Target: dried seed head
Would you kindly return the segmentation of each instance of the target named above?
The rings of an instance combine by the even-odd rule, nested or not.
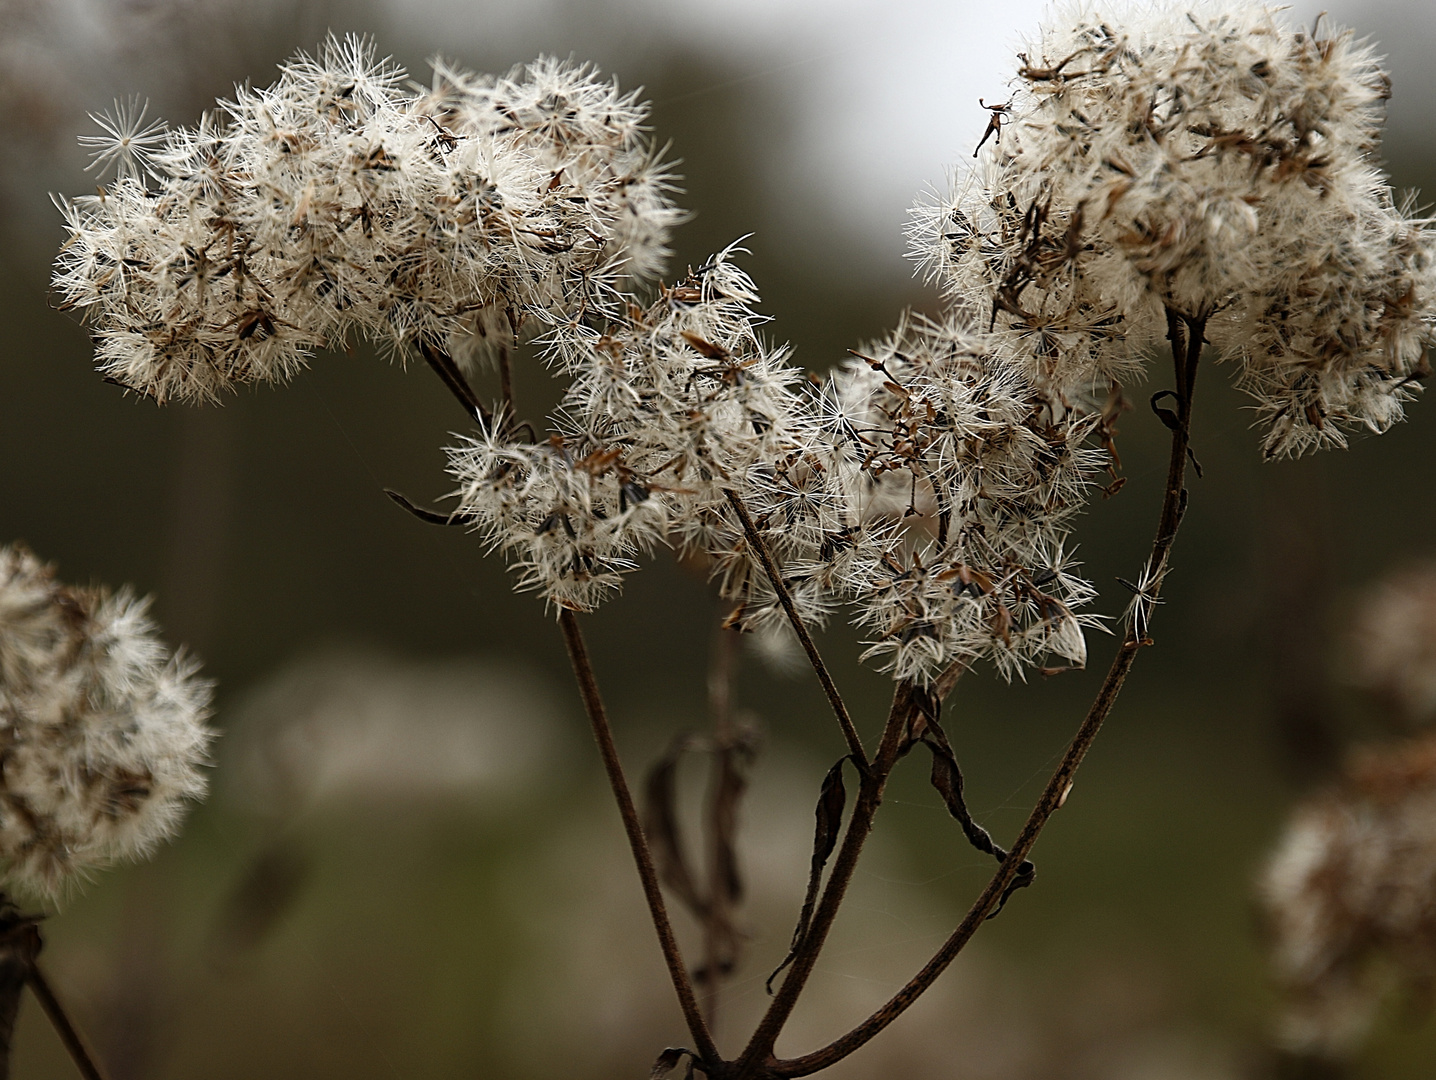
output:
[[[913,231],[916,255],[954,301],[1024,338],[1029,374],[1059,397],[1080,397],[1123,375],[1164,333],[1165,311],[1203,322],[1208,342],[1243,365],[1239,383],[1257,399],[1269,457],[1344,443],[1349,427],[1382,431],[1396,421],[1425,366],[1436,309],[1436,246],[1430,221],[1397,203],[1376,158],[1389,83],[1370,48],[1347,31],[1292,29],[1276,8],[1201,3],[1191,8],[1110,13],[1086,7],[1068,13],[1021,53],[1013,100],[981,176],[944,201],[917,210]]]
[[[1286,1049],[1305,1055],[1338,1059],[1352,1054],[1367,1033],[1384,993],[1398,980],[1420,988],[1436,976],[1436,911],[1430,901],[1436,890],[1436,741],[1428,737],[1362,756],[1349,767],[1338,786],[1298,807],[1260,880],[1260,893],[1267,914],[1273,969],[1286,998],[1277,1037]]]
[[[748,471],[746,494],[767,545],[778,557],[797,605],[808,619],[822,620],[839,601],[852,604],[856,620],[873,634],[867,656],[881,658],[896,678],[927,681],[952,664],[988,657],[1008,678],[1050,654],[1079,667],[1087,655],[1082,629],[1091,618],[1074,613],[1093,596],[1064,549],[1071,518],[1084,502],[1089,477],[1107,458],[1086,446],[1096,422],[1070,411],[1057,417],[1014,364],[1008,338],[973,329],[958,318],[934,323],[909,315],[891,336],[862,350],[807,397],[785,453]],[[744,538],[734,533],[721,557],[724,590],[739,603],[737,622],[749,629],[778,622],[783,616],[767,579],[751,567]]]
[[[166,651],[146,613],[147,603],[126,592],[74,588],[55,582],[52,570],[21,547],[0,547],[0,817],[0,864],[5,887],[53,897],[76,879],[115,861],[143,856],[175,832],[188,802],[203,796],[211,685],[199,677],[195,661]]]
[[[192,128],[124,134],[139,123],[126,118],[109,123],[101,152],[140,160],[155,179],[153,190],[132,164],[100,195],[61,202],[70,238],[58,259],[55,287],[93,325],[98,369],[114,380],[157,399],[211,400],[242,382],[287,380],[317,350],[339,345],[358,333],[397,351],[418,340],[468,356],[483,355],[491,328],[510,335],[613,303],[613,292],[627,277],[652,275],[663,264],[667,231],[680,215],[669,202],[670,177],[643,138],[645,107],[585,67],[544,59],[501,78],[474,76],[437,63],[433,90],[417,93],[403,87],[403,73],[361,38],[330,39],[317,57],[299,56],[283,66],[278,82],[264,89],[238,88],[234,99]]]
[[[1436,566],[1429,563],[1408,568],[1380,581],[1361,598],[1348,638],[1347,654],[1350,659],[1350,677],[1358,685],[1374,694],[1397,722],[1411,727],[1436,719]]]
[[[786,363],[785,350],[768,348],[756,332],[763,320],[750,309],[757,296],[752,284],[733,264],[731,248],[694,271],[644,309],[634,304],[606,319],[588,319],[559,326],[547,338],[552,362],[573,378],[552,421],[553,436],[537,446],[504,429],[485,431],[451,451],[451,472],[459,483],[460,513],[470,516],[492,545],[513,554],[522,587],[536,589],[560,607],[589,610],[635,566],[634,555],[661,543],[701,549],[721,518],[724,492],[783,441],[798,400],[790,387],[801,372]]]

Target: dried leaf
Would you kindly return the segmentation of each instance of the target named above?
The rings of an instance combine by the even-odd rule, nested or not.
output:
[[[957,820],[970,844],[978,850],[993,857],[1001,864],[1008,858],[1008,852],[994,841],[986,830],[973,819],[965,803],[963,792],[964,780],[953,750],[936,717],[928,715],[920,738],[932,753],[931,782],[943,799],[951,815]],[[988,917],[995,917],[1002,909],[1013,892],[1032,883],[1035,876],[1035,865],[1029,860],[1023,860],[1019,866],[1016,875],[1005,890],[997,906]]]
[[[843,765],[849,759],[846,755],[833,765],[824,778],[815,812],[815,834],[806,894],[787,955],[769,976],[765,984],[769,994],[773,993],[772,983],[793,960],[807,932],[815,905],[824,867],[836,844],[841,825],[846,796],[843,778]]]
[[[739,803],[748,786],[748,770],[756,754],[756,736],[752,730],[744,730],[714,747],[715,772],[710,821],[712,852],[711,878],[707,883],[706,907],[700,915],[709,945],[708,961],[694,972],[695,981],[706,984],[716,978],[730,974],[736,966],[742,937],[733,922],[732,911],[743,895],[743,884],[738,865],[736,842]]]
[[[656,1060],[650,1072],[650,1080],[664,1080],[677,1066],[684,1055],[692,1056],[690,1051],[684,1048],[677,1048],[671,1047],[663,1050]]]
[[[706,911],[707,903],[700,895],[684,854],[677,817],[675,784],[678,761],[690,741],[685,738],[676,741],[667,753],[654,764],[646,779],[643,827],[651,848],[659,878],[700,920]]]
[[[731,354],[723,347],[688,331],[682,331],[681,335],[694,349],[707,358],[717,360],[731,360]]]

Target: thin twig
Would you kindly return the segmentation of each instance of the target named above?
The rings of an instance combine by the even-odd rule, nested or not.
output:
[[[731,488],[724,492],[737,515],[750,545],[757,554],[785,612],[805,651],[835,714],[850,752],[865,770],[869,763],[861,741],[844,702],[795,606],[768,547],[756,527],[741,497]]]
[[[1007,857],[959,925],[930,961],[880,1009],[852,1031],[817,1051],[798,1058],[765,1063],[773,1074],[785,1077],[803,1077],[825,1069],[853,1053],[896,1019],[936,980],[976,932],[999,901],[1049,819],[1064,802],[1076,772],[1116,700],[1139,650],[1150,642],[1145,638],[1145,626],[1134,619],[1087,715],[1039,799]],[[1192,398],[1206,320],[1168,316],[1177,386],[1178,416],[1173,432],[1167,486],[1143,585],[1149,602],[1155,602],[1187,500],[1184,482],[1189,447]]]
[[[506,426],[513,423],[516,416],[512,380],[510,348],[506,345],[499,345],[498,364],[500,380],[500,392],[503,405]]]
[[[451,357],[446,352],[435,348],[421,339],[417,344],[421,355],[472,418],[480,421],[486,429],[492,430],[493,422],[491,413],[481,402]]]
[[[737,658],[736,633],[719,627],[713,647],[708,686],[713,728],[710,790],[707,811],[707,868],[706,879],[709,909],[704,924],[704,1012],[711,1031],[716,1029],[723,977],[731,972],[735,958],[732,912],[737,899],[738,881],[733,839],[736,828],[737,793],[746,785],[736,758],[740,750],[738,732],[733,720],[732,693]]]
[[[843,841],[821,898],[779,990],[733,1069],[734,1079],[753,1076],[755,1070],[770,1062],[773,1047],[815,964],[841,904],[881,801],[887,778],[897,760],[915,698],[913,687],[905,682],[898,683],[876,757],[861,777],[859,793]]]
[[[29,974],[29,986],[47,1016],[81,1076],[86,1080],[105,1080],[78,1031],[60,1003],[38,965],[32,964]]]
[[[699,1007],[669,920],[653,861],[618,754],[596,679],[576,616],[571,610],[562,609],[558,618],[579,688],[621,816],[664,958],[688,1028],[703,1063],[716,1063],[721,1060]]]
[[[0,1080],[8,1080],[14,1029],[24,988],[42,943],[34,918],[20,913],[0,892]]]

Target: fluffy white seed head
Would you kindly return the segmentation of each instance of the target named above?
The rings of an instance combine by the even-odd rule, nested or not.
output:
[[[1241,385],[1256,396],[1269,456],[1343,442],[1350,427],[1385,430],[1425,372],[1436,304],[1432,224],[1395,201],[1375,159],[1388,86],[1369,49],[1344,32],[1292,30],[1273,8],[1204,4],[1177,12],[1070,10],[1023,52],[1012,100],[992,107],[994,138],[980,170],[947,198],[914,212],[913,250],[943,289],[945,308],[933,321],[906,317],[891,336],[803,392],[785,351],[763,341],[755,287],[724,251],[652,299],[633,284],[659,270],[675,211],[668,176],[643,137],[644,108],[584,68],[545,59],[496,79],[437,64],[430,90],[404,90],[401,72],[354,38],[290,62],[271,88],[238,91],[221,116],[163,134],[117,119],[100,151],[131,166],[99,197],[63,203],[71,238],[60,259],[56,287],[92,321],[102,371],[155,397],[208,398],[241,381],[287,378],[314,351],[360,333],[400,351],[412,343],[449,352],[466,370],[533,340],[568,386],[541,433],[501,414],[450,453],[461,515],[510,558],[521,583],[561,608],[592,609],[657,544],[707,554],[738,628],[778,634],[787,616],[728,499],[742,497],[802,618],[819,623],[844,606],[869,635],[869,653],[900,679],[930,680],[944,669],[986,658],[1008,677],[1030,666],[1082,666],[1091,587],[1074,572],[1070,525],[1110,447],[1115,404],[1171,331],[1202,334],[1211,355],[1239,360]],[[1159,567],[1144,577],[1130,617],[1143,627]]]
[[[1376,159],[1389,83],[1369,47],[1344,30],[1292,28],[1278,10],[1249,5],[1200,4],[1168,11],[1082,7],[1059,16],[1021,55],[1012,98],[993,114],[1001,128],[980,174],[944,201],[918,210],[914,225],[915,253],[952,299],[1025,336],[1029,372],[1059,395],[1078,395],[1120,376],[1164,334],[1167,314],[1203,321],[1208,342],[1242,364],[1241,385],[1256,397],[1270,457],[1341,443],[1351,426],[1381,431],[1400,418],[1402,403],[1425,372],[1436,302],[1436,259],[1431,222],[1397,203]]]
[[[360,39],[330,40],[317,57],[297,56],[267,89],[243,88],[193,128],[127,133],[139,120],[111,121],[100,153],[121,161],[121,176],[98,195],[61,202],[70,238],[59,258],[54,283],[68,305],[83,311],[95,337],[97,366],[107,377],[158,399],[209,400],[243,382],[286,380],[315,352],[361,334],[398,351],[417,341],[469,358],[483,354],[492,330],[508,336],[613,304],[615,289],[629,277],[651,275],[662,265],[668,229],[679,216],[669,200],[670,178],[644,139],[645,107],[587,68],[545,59],[500,79],[473,76],[437,63],[433,90],[418,93],[403,86],[404,73]],[[142,155],[154,186],[133,164]]]
[[[644,309],[633,302],[608,319],[575,321],[557,327],[547,338],[552,364],[571,378],[547,440],[535,445],[527,432],[501,424],[451,451],[451,471],[459,483],[460,513],[470,517],[492,544],[513,554],[522,587],[534,588],[561,607],[588,610],[632,567],[634,554],[663,542],[686,548],[704,548],[726,507],[724,490],[739,484],[744,471],[767,458],[784,439],[798,400],[790,387],[801,372],[786,363],[784,350],[767,347],[757,332],[763,320],[750,307],[758,299],[751,281],[733,264],[731,248],[692,272]]]
[[[204,795],[211,685],[199,677],[197,663],[165,649],[146,613],[148,603],[128,593],[70,587],[54,581],[53,572],[22,547],[0,547],[0,797],[0,875],[5,887],[52,898],[77,879],[116,861],[141,857],[175,832],[188,803]]]
[[[1097,422],[1069,411],[1056,417],[1014,363],[1006,335],[988,334],[956,320],[936,323],[908,316],[893,334],[843,365],[806,399],[789,452],[748,473],[748,496],[769,547],[779,556],[795,600],[808,618],[820,621],[838,601],[852,604],[856,620],[872,634],[868,656],[881,658],[894,677],[926,681],[950,665],[988,658],[1008,677],[1051,655],[1064,665],[1082,666],[1087,652],[1081,628],[1090,618],[1075,613],[1093,595],[1064,551],[1071,516],[1083,505],[1089,477],[1107,459],[1085,445]],[[724,588],[739,601],[738,623],[756,628],[782,617],[766,579],[748,568],[745,541],[733,535]]]
[[[1343,649],[1351,682],[1368,691],[1396,724],[1412,728],[1436,720],[1436,566],[1429,562],[1408,567],[1377,582],[1360,597]]]
[[[733,265],[730,247],[643,307],[634,300],[617,316],[559,324],[546,338],[551,364],[571,379],[546,441],[501,421],[450,452],[462,514],[510,557],[521,583],[561,607],[587,610],[616,588],[639,554],[659,543],[708,555],[722,594],[736,604],[727,625],[766,635],[790,633],[778,595],[727,498],[730,491],[743,499],[803,620],[819,624],[845,605],[873,635],[870,652],[899,678],[926,681],[950,665],[989,657],[1008,676],[1052,656],[1063,666],[1082,666],[1086,652],[1080,608],[1092,596],[1066,552],[1067,527],[1104,455],[1086,446],[1102,416],[1053,407],[1022,374],[1012,332],[984,333],[955,316],[940,324],[908,317],[893,335],[819,385],[795,389],[800,372],[762,339],[753,283]]]

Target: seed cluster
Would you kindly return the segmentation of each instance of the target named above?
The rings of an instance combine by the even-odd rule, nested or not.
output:
[[[7,887],[52,896],[77,877],[116,861],[141,856],[175,832],[188,802],[204,794],[211,684],[200,678],[195,661],[165,649],[146,613],[147,603],[125,592],[78,588],[56,583],[52,570],[21,547],[0,547],[0,876]]]
[[[1278,1037],[1288,1049],[1310,1056],[1339,1059],[1353,1051],[1369,1031],[1382,997],[1398,983],[1419,991],[1436,976],[1436,912],[1430,900],[1436,887],[1436,741],[1429,735],[1393,747],[1365,753],[1349,767],[1337,785],[1298,807],[1260,880],[1275,973],[1285,996]]]
[[[988,157],[968,184],[913,213],[913,254],[943,289],[937,316],[904,315],[894,331],[819,379],[803,380],[784,349],[764,341],[757,292],[726,249],[673,284],[648,289],[679,213],[668,200],[670,179],[643,138],[644,107],[586,69],[544,59],[497,80],[438,65],[431,91],[402,90],[399,71],[354,39],[288,63],[274,87],[244,91],[193,129],[142,128],[139,109],[107,121],[95,155],[122,173],[109,191],[63,204],[72,238],[60,258],[56,287],[93,322],[101,371],[156,398],[211,398],[236,382],[287,377],[310,353],[360,333],[401,352],[411,344],[448,354],[468,373],[527,339],[567,385],[559,408],[537,429],[501,406],[450,451],[457,512],[511,559],[520,584],[564,609],[592,609],[658,544],[707,557],[733,609],[730,626],[787,635],[787,612],[733,504],[744,505],[800,617],[818,624],[843,608],[868,632],[869,654],[899,678],[921,681],[985,657],[1005,675],[1084,664],[1092,588],[1076,574],[1069,533],[1101,467],[1116,467],[1112,439],[1123,390],[1176,333],[1240,363],[1239,383],[1256,396],[1269,456],[1343,443],[1351,426],[1385,430],[1426,371],[1436,298],[1432,224],[1398,205],[1375,161],[1388,84],[1369,51],[1348,33],[1288,30],[1273,9],[1199,5],[1188,12],[1115,18],[1082,7],[1021,54],[1013,99],[990,108]],[[1162,566],[1140,582],[1132,617],[1142,625]]]
[[[992,108],[998,144],[980,179],[921,212],[914,227],[918,256],[952,298],[1023,338],[1031,376],[1060,394],[1079,395],[1136,367],[1165,332],[1167,312],[1204,321],[1207,342],[1241,364],[1240,384],[1255,397],[1269,457],[1343,443],[1353,425],[1380,432],[1399,419],[1415,379],[1426,375],[1436,289],[1431,223],[1396,201],[1377,158],[1389,82],[1370,49],[1348,31],[1290,30],[1274,8],[1200,5],[1121,21],[1088,8],[1046,32],[1023,53],[1012,100]]]
[[[402,87],[403,70],[376,58],[370,43],[331,40],[317,58],[297,57],[268,89],[238,88],[235,98],[191,128],[137,133],[115,119],[99,155],[115,157],[122,174],[101,194],[62,203],[70,238],[59,258],[55,287],[92,323],[98,369],[117,382],[158,399],[212,400],[239,383],[288,380],[315,350],[338,347],[357,333],[395,348],[418,342],[474,358],[532,325],[608,304],[626,276],[651,274],[662,261],[668,228],[679,216],[667,198],[668,177],[642,137],[643,107],[585,68],[544,59],[503,79],[480,78],[436,64],[433,89],[420,93]]]

